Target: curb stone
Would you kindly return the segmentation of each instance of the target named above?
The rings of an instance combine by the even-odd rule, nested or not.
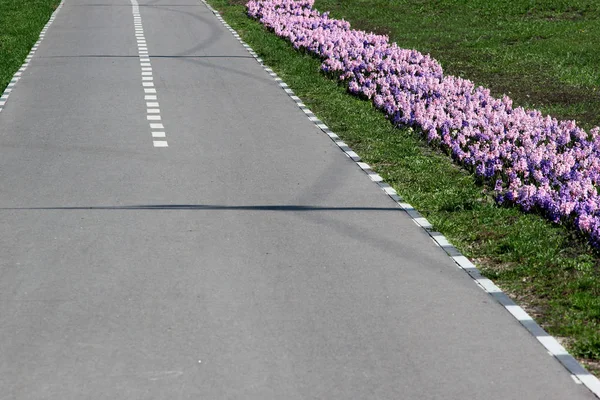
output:
[[[9,96],[17,82],[19,81],[23,73],[29,65],[34,55],[45,36],[48,29],[54,21],[57,14],[60,10],[64,4],[64,0],[62,0],[58,6],[52,14],[48,21],[45,25],[41,31],[38,39],[35,43],[26,57],[23,63],[16,73],[15,73],[0,97],[0,113],[2,111],[9,97]]]
[[[410,205],[403,200],[391,186],[384,182],[383,178],[371,169],[369,165],[361,161],[360,157],[316,116],[278,75],[268,66],[264,64],[262,59],[258,55],[241,37],[206,0],[199,0],[204,4],[279,85],[314,124],[323,132],[350,158],[363,170],[370,179],[374,182],[411,217],[414,223],[422,228],[438,246],[442,248],[455,263],[474,280],[477,285],[499,303],[531,334],[536,338],[541,345],[569,371],[573,380],[577,384],[582,384],[593,393],[596,397],[600,398],[600,380],[584,368],[554,337],[549,334],[521,307],[512,300],[498,287],[490,280],[482,276],[476,266],[455,247],[448,240],[444,235],[433,230],[432,224]]]

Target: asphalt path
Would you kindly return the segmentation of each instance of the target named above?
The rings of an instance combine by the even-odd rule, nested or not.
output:
[[[153,147],[130,0],[67,0],[0,115],[0,399],[37,400],[108,399],[595,399],[583,385],[576,385],[566,370],[504,309],[473,283],[430,238],[309,120],[203,4],[194,0],[140,0],[139,8],[168,147]]]

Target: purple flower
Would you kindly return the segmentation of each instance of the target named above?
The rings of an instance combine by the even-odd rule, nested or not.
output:
[[[247,3],[248,14],[280,36],[289,40],[294,47],[314,54],[322,59],[322,70],[335,76],[346,83],[350,92],[371,99],[376,107],[388,115],[393,124],[417,127],[432,145],[448,151],[456,162],[474,171],[476,175],[493,185],[497,200],[518,205],[525,210],[539,209],[553,222],[572,222],[581,231],[587,234],[594,245],[600,246],[600,199],[596,188],[600,179],[600,126],[586,132],[573,121],[559,121],[536,110],[526,110],[520,107],[513,108],[512,100],[506,96],[498,99],[491,96],[489,89],[477,87],[469,80],[443,74],[442,66],[434,59],[415,50],[401,49],[386,36],[351,29],[347,21],[331,19],[328,14],[313,9],[314,0],[252,0]]]

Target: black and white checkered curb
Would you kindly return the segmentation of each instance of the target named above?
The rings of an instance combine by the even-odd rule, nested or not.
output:
[[[5,89],[3,93],[0,97],[0,111],[1,113],[13,89],[16,84],[20,79],[23,73],[29,65],[32,59],[40,44],[44,38],[48,29],[53,22],[57,14],[63,6],[64,0],[62,0],[59,5],[52,14],[50,18],[44,27],[41,31],[38,39],[32,48],[21,66],[10,81]]]
[[[332,139],[345,154],[353,160],[367,175],[373,181],[409,215],[415,223],[426,231],[436,244],[440,247],[455,261],[459,268],[466,272],[477,284],[481,288],[496,300],[534,336],[546,349],[551,356],[556,357],[561,364],[570,372],[573,379],[576,383],[584,385],[600,399],[600,381],[573,358],[555,338],[550,335],[529,316],[526,311],[515,303],[490,280],[482,276],[476,266],[446,239],[441,233],[433,231],[433,228],[429,221],[425,218],[409,204],[404,202],[394,189],[383,181],[382,177],[372,170],[369,165],[361,161],[360,157],[316,116],[289,87],[272,69],[265,65],[263,61],[251,47],[241,39],[240,35],[223,19],[221,15],[204,0],[200,0],[248,51],[264,69],[294,101],[313,123]]]

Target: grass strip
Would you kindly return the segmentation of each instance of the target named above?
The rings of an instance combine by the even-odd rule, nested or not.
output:
[[[41,31],[59,4],[61,0],[0,0],[0,93],[2,93],[14,74],[20,67],[31,48],[38,39]]]
[[[584,240],[562,226],[552,224],[537,215],[525,214],[514,208],[497,207],[488,189],[478,183],[473,176],[453,164],[449,158],[430,149],[420,137],[409,129],[394,129],[388,120],[368,102],[350,96],[345,89],[319,72],[320,61],[311,56],[297,52],[284,40],[280,39],[246,16],[244,2],[239,0],[208,0],[269,65],[286,81],[308,106],[409,202],[420,211],[467,256],[477,263],[483,274],[492,279],[517,301],[546,329],[560,340],[574,355],[598,375],[600,363],[600,258]]]

